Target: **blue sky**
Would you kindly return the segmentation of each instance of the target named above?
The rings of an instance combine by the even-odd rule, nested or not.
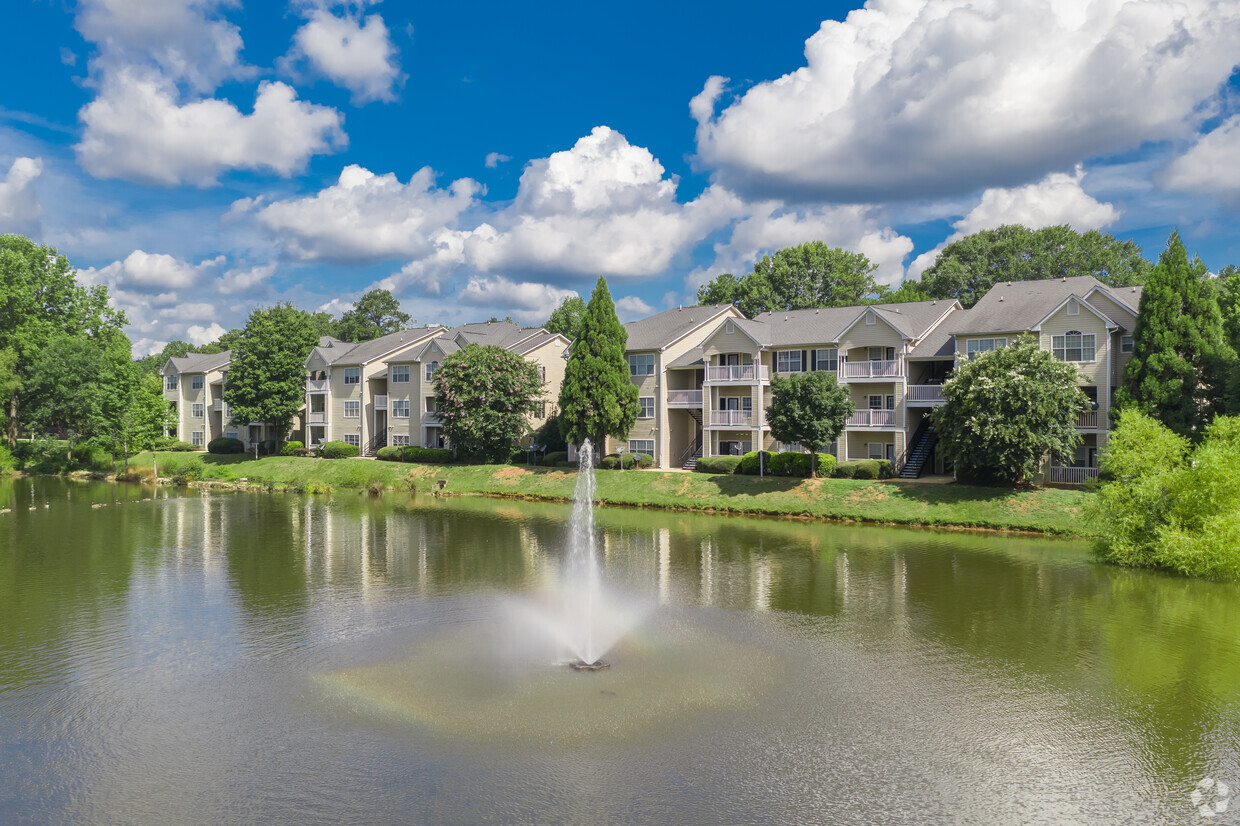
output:
[[[280,3],[249,0],[15,0],[6,7],[8,30],[24,33],[0,53],[0,232],[20,232],[60,248],[90,283],[106,283],[127,315],[138,355],[179,337],[202,344],[243,321],[252,307],[282,300],[337,312],[373,285],[390,288],[417,321],[451,323],[510,314],[528,325],[542,321],[565,294],[588,295],[598,274],[606,275],[623,318],[691,302],[697,286],[720,272],[744,273],[764,253],[815,238],[869,255],[885,284],[917,276],[950,239],[1004,223],[1066,224],[1134,239],[1155,259],[1174,228],[1213,270],[1240,261],[1240,49],[1240,4],[1190,0],[878,0],[865,3],[693,4],[629,3],[620,8],[549,2],[537,4]]]

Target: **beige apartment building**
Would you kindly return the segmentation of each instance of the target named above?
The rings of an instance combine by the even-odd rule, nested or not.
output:
[[[190,354],[184,357],[170,358],[160,371],[163,383],[163,397],[171,404],[176,424],[167,434],[202,448],[213,439],[227,435],[240,437],[241,432],[230,423],[226,405],[223,401],[223,390],[230,361],[230,351],[217,354]],[[245,428],[244,435],[249,437],[249,429]]]

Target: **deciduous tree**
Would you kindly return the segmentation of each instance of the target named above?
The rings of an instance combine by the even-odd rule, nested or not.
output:
[[[553,311],[543,327],[550,332],[562,334],[570,340],[575,340],[579,334],[582,318],[586,311],[586,302],[579,296],[573,295],[564,298],[558,307]]]
[[[368,341],[406,328],[410,321],[410,316],[401,311],[399,301],[386,289],[375,289],[366,293],[354,303],[352,310],[345,312],[336,324],[337,337],[344,341],[355,342]]]
[[[705,304],[734,303],[741,312],[750,317],[762,312],[860,304],[867,297],[877,293],[879,289],[872,275],[876,267],[862,254],[831,247],[820,241],[813,241],[798,246],[781,249],[772,256],[765,256],[755,264],[753,271],[738,280],[733,274],[723,274],[699,289],[697,295],[699,302]]]
[[[544,396],[536,365],[502,347],[471,344],[449,355],[435,372],[434,381],[438,413],[445,435],[454,448],[465,455],[478,456],[490,461],[498,461],[507,457],[520,439],[530,431],[528,416],[532,414]]]
[[[271,424],[281,441],[290,429],[294,418],[304,405],[305,361],[318,339],[309,315],[289,304],[278,304],[272,307],[255,309],[251,314],[241,337],[233,351],[223,397],[231,409],[233,423],[265,422]]]
[[[848,389],[836,382],[835,374],[823,371],[814,371],[805,373],[794,373],[787,377],[775,376],[771,382],[771,403],[767,410],[767,419],[773,436],[781,442],[798,442],[811,452],[811,477],[816,476],[816,463],[819,450],[829,444],[839,436],[854,408]]]

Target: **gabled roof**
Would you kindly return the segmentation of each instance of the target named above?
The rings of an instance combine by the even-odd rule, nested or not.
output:
[[[1030,329],[1034,331],[1040,331],[1041,327],[1048,319],[1071,301],[1075,299],[1079,307],[1082,307],[1089,311],[1103,321],[1108,330],[1116,329],[1120,326],[1106,315],[1090,305],[1083,298],[1074,295],[1067,298],[1051,310],[1041,319],[1034,325]]]
[[[364,365],[390,354],[400,349],[425,338],[442,332],[446,329],[437,325],[398,331],[369,341],[356,344],[343,343],[333,338],[325,345],[314,348],[312,354],[317,352],[328,365]]]
[[[1099,285],[1084,295],[1087,302],[1094,293],[1101,293],[1129,311],[1134,317],[1138,314],[1140,299],[1143,292],[1143,286],[1119,287],[1111,287]]]
[[[943,321],[926,334],[908,354],[908,358],[913,360],[922,359],[954,359],[955,345],[953,330],[962,316],[970,311],[956,306],[944,317]]]
[[[965,334],[1030,331],[1057,308],[1070,298],[1084,296],[1096,288],[1108,288],[1090,275],[1070,278],[1016,282],[998,282],[955,324],[953,332]]]
[[[666,348],[698,328],[724,316],[734,307],[730,304],[716,304],[677,308],[624,324],[628,336],[626,347],[627,351],[661,350]]]
[[[705,359],[702,347],[699,346],[691,349],[686,352],[666,365],[666,369],[700,369],[705,366]]]
[[[737,327],[762,347],[801,346],[820,344],[836,344],[849,329],[871,311],[906,339],[917,340],[959,304],[953,300],[912,302],[769,312],[760,314],[753,320],[737,319]]]
[[[536,335],[509,347],[510,350],[518,355],[524,356],[536,349],[558,339],[565,348],[570,342],[566,337],[559,333],[552,333],[542,330]]]
[[[171,357],[160,372],[165,375],[173,373],[181,374],[194,373],[205,373],[221,369],[227,366],[231,359],[231,351],[227,350],[220,353],[212,354],[191,353],[183,357]]]
[[[468,344],[493,345],[509,348],[534,336],[546,332],[540,328],[525,329],[511,322],[504,321],[465,324],[452,329],[447,334],[461,346]]]

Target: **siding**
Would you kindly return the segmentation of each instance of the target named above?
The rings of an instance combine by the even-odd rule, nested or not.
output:
[[[719,354],[734,353],[748,354],[752,359],[758,353],[759,347],[752,339],[737,328],[735,332],[729,335],[726,331],[727,320],[720,322],[714,332],[706,337],[702,344],[704,354],[707,358],[708,363],[712,363]]]
[[[873,325],[866,325],[863,317],[840,337],[840,350],[872,346],[895,347],[897,354],[903,351],[904,345],[904,339],[902,335],[881,319],[877,319]]]

